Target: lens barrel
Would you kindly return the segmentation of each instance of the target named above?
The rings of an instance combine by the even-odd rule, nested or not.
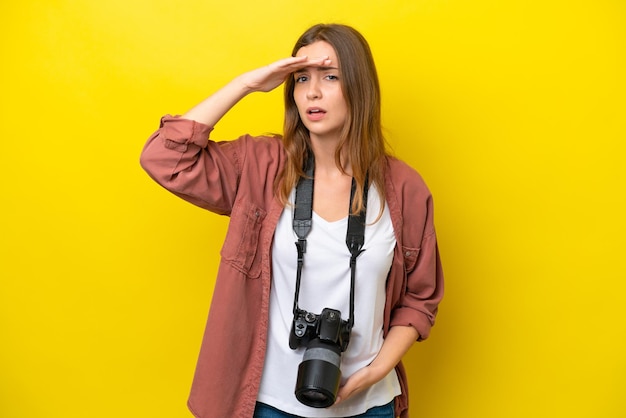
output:
[[[318,408],[325,408],[334,404],[340,383],[341,375],[340,367],[341,361],[341,349],[337,344],[327,343],[316,338],[310,342],[304,354],[303,359],[298,368],[298,374],[296,383],[295,394],[298,400],[302,403],[308,406]]]

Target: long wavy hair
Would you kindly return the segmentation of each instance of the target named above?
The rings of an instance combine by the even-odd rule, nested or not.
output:
[[[380,88],[376,69],[370,48],[364,37],[352,27],[338,24],[318,24],[307,30],[297,41],[292,52],[292,57],[303,47],[319,41],[325,41],[333,47],[337,56],[341,73],[340,82],[348,110],[348,115],[342,130],[339,144],[335,153],[336,165],[345,173],[342,155],[349,160],[357,187],[353,203],[350,209],[351,213],[358,213],[366,203],[363,198],[363,187],[367,177],[369,184],[375,183],[381,197],[381,202],[385,202],[384,172],[386,152],[386,142],[382,133]],[[283,142],[287,155],[287,163],[277,183],[279,198],[283,204],[287,204],[291,192],[300,178],[305,176],[303,169],[303,163],[311,151],[309,131],[302,122],[293,96],[295,83],[294,77],[288,77],[284,86],[285,115],[283,133]]]

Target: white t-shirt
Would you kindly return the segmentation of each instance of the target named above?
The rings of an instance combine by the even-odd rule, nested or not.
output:
[[[402,392],[394,369],[377,384],[339,404],[328,408],[311,408],[299,402],[294,393],[298,368],[306,348],[290,349],[289,340],[293,317],[293,305],[297,266],[296,236],[292,229],[293,209],[287,205],[278,222],[272,249],[272,281],[267,349],[258,400],[290,414],[309,417],[330,417],[358,415],[375,406],[385,405]],[[350,344],[341,359],[342,385],[349,376],[373,361],[383,344],[383,318],[386,295],[385,288],[387,276],[391,265],[396,242],[389,212],[386,206],[382,217],[374,224],[380,208],[380,198],[375,186],[371,186],[368,195],[367,224],[365,230],[364,252],[357,259],[356,273],[354,326],[350,335]],[[325,307],[340,310],[343,321],[349,318],[350,272],[350,253],[346,245],[347,218],[334,222],[329,222],[313,213],[312,229],[307,238],[307,249],[304,259],[299,300],[299,308],[318,315]]]

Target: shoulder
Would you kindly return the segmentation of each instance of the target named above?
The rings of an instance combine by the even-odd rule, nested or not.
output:
[[[237,146],[245,149],[250,156],[257,158],[265,156],[272,156],[281,155],[284,153],[284,149],[281,136],[275,135],[268,135],[254,136],[249,134],[245,134],[238,138],[235,142]]]
[[[388,157],[385,177],[386,197],[395,227],[402,230],[403,245],[419,248],[423,236],[434,232],[433,213],[433,201],[431,193],[422,176],[412,167],[406,163],[394,157]]]
[[[431,194],[427,185],[423,178],[417,170],[405,162],[395,157],[387,156],[386,175],[386,183],[387,187],[391,186],[399,193],[403,195],[406,193],[413,195],[422,199],[430,198]]]
[[[216,142],[216,146],[231,155],[238,165],[250,165],[254,166],[265,165],[282,161],[285,157],[285,153],[281,137],[277,135],[268,135],[256,136],[248,134],[244,134],[234,140]]]
[[[282,137],[277,134],[268,134],[255,136],[250,134],[244,134],[241,138],[255,145],[262,146],[274,147],[278,147],[282,148]]]

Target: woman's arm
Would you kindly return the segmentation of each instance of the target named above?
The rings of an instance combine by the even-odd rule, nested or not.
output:
[[[224,114],[246,95],[252,92],[267,92],[279,86],[293,72],[306,67],[325,65],[330,64],[326,56],[313,59],[305,57],[290,57],[238,76],[229,83],[189,111],[181,118],[168,115],[162,118],[160,128],[151,135],[143,149],[140,161],[142,166],[153,179],[168,190],[182,198],[208,210],[222,214],[229,214],[236,194],[238,181],[237,147],[241,145],[241,141],[220,142],[208,141],[209,134],[214,126]]]
[[[405,268],[410,264],[406,281],[398,280],[398,285],[402,285],[400,300],[386,301],[394,306],[391,312],[390,327],[379,353],[372,363],[351,376],[339,391],[340,400],[359,392],[379,381],[397,365],[413,343],[427,338],[433,325],[444,290],[443,276],[434,225],[434,209],[433,200],[429,190],[415,171],[407,165],[393,159],[390,167],[392,172],[388,180],[395,178],[401,180],[393,183],[393,187],[388,188],[401,207],[410,208],[402,213],[403,221],[401,226],[403,240],[401,248],[410,255],[404,260]],[[422,210],[413,210],[421,206]]]
[[[269,92],[283,83],[290,74],[308,66],[315,66],[328,65],[330,61],[327,56],[313,59],[303,56],[286,58],[271,64],[243,74],[237,77],[215,93],[184,114],[183,118],[194,120],[209,126],[213,126],[239,101],[248,94],[255,92]]]
[[[353,374],[339,390],[336,401],[338,403],[367,388],[384,378],[399,362],[412,345],[419,337],[418,331],[411,326],[395,326],[390,328],[379,353],[372,363]]]

